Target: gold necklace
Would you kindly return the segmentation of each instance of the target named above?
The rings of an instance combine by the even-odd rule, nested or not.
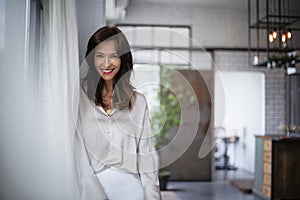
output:
[[[110,116],[112,113],[112,109],[109,107],[110,108],[106,110],[107,115]]]
[[[107,106],[104,106],[108,109],[105,109],[105,111],[109,117],[112,113],[112,108],[111,107],[112,103],[111,100],[112,102],[112,97],[110,96],[106,97],[109,99]]]
[[[111,105],[110,103],[107,107],[106,112],[109,117],[112,113],[112,110]]]

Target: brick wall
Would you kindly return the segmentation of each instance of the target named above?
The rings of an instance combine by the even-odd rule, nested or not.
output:
[[[265,96],[266,110],[266,114],[265,118],[266,122],[266,134],[283,134],[284,132],[280,130],[281,126],[283,126],[285,122],[285,74],[284,70],[272,70],[265,73],[266,77],[265,85],[266,89],[265,90],[266,92]]]

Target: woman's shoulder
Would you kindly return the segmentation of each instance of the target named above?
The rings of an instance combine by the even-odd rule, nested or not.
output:
[[[141,106],[147,106],[147,100],[144,94],[140,93],[142,92],[135,91],[136,95],[135,105],[140,107]]]

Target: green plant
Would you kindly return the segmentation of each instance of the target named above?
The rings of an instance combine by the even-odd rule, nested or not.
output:
[[[177,127],[181,125],[182,121],[181,114],[181,107],[180,102],[184,101],[186,103],[191,103],[189,104],[195,103],[196,97],[192,95],[190,90],[186,90],[183,85],[177,84],[172,84],[172,73],[175,70],[169,70],[168,68],[164,68],[161,72],[161,76],[162,84],[158,92],[158,96],[160,104],[160,108],[156,112],[152,113],[151,127],[154,132],[155,136],[155,145],[156,149],[159,149],[167,144],[175,135],[177,131]]]
[[[160,109],[157,111],[153,113],[151,122],[152,130],[156,130],[159,129],[159,131],[155,133],[155,145],[156,149],[160,149],[163,146],[167,144],[170,138],[172,133],[168,131],[173,127],[179,126],[181,122],[181,115],[180,117],[181,111],[180,106],[178,100],[173,92],[169,90],[169,89],[162,86],[160,92],[159,91],[160,101]]]

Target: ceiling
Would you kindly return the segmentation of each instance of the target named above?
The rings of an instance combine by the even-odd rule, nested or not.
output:
[[[178,4],[178,5],[182,4],[194,6],[202,6],[221,7],[228,7],[243,8],[247,8],[247,0],[183,0],[185,1],[181,0],[130,0],[133,1],[144,2],[148,3],[152,3],[171,4]]]
[[[139,2],[163,4],[178,5],[178,6],[182,5],[189,6],[187,5],[194,6],[200,6],[217,7],[232,8],[247,9],[248,7],[248,0],[118,0],[121,1],[131,1],[137,3]],[[300,1],[298,0],[289,0],[285,2],[288,2],[289,2],[291,11],[298,14],[300,11],[300,5],[299,7]],[[263,1],[259,0],[261,8],[265,9],[265,0]],[[256,0],[251,0],[252,4],[256,2]],[[273,0],[271,1],[276,1],[277,3],[277,0]]]

